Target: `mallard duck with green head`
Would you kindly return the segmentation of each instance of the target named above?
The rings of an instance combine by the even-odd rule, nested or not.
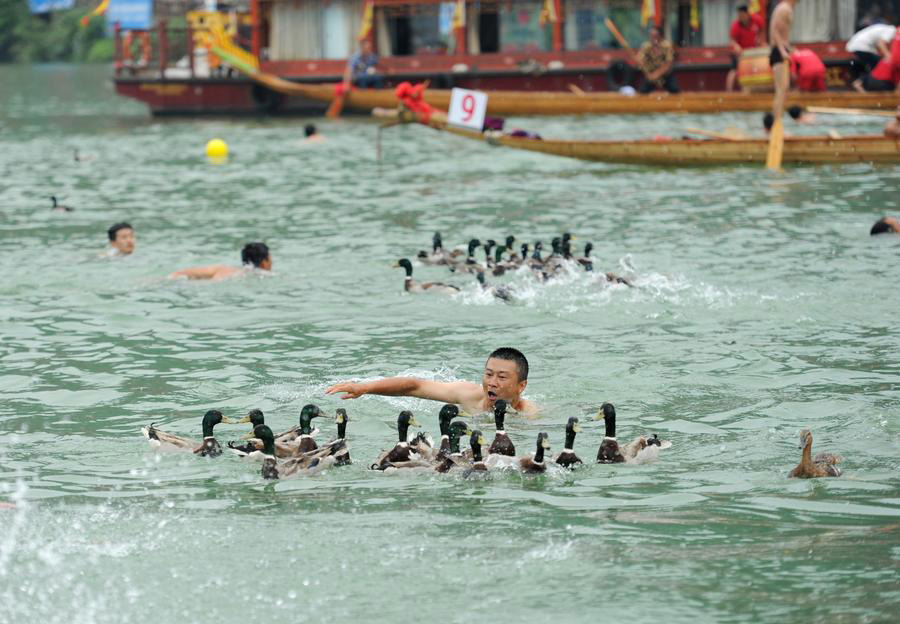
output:
[[[400,412],[397,422],[398,442],[390,449],[382,453],[370,467],[373,470],[384,470],[389,467],[420,459],[417,453],[414,452],[408,441],[408,432],[410,427],[418,427],[419,425],[412,413],[408,409]]]
[[[476,429],[472,431],[470,438],[470,447],[472,454],[472,458],[470,466],[464,476],[468,477],[475,473],[487,473],[489,469],[482,456],[482,448],[486,445],[486,441],[481,431]]]
[[[270,428],[264,424],[255,426],[253,436],[263,442],[263,461],[261,472],[262,478],[271,480],[289,477],[310,476],[317,474],[329,467],[334,465],[336,460],[335,455],[322,457],[311,454],[289,459],[279,464],[275,456],[275,438]]]
[[[580,431],[579,420],[577,417],[570,417],[567,422],[565,444],[563,451],[558,454],[554,461],[559,465],[565,468],[572,468],[584,462],[574,453],[574,443],[576,435]]]
[[[439,460],[435,466],[435,471],[441,473],[445,473],[458,468],[464,469],[469,467],[469,462],[460,450],[460,442],[461,438],[471,435],[472,431],[466,423],[462,421],[455,421],[450,424],[449,431],[449,454]]]
[[[213,429],[217,424],[234,424],[235,422],[225,417],[219,410],[210,410],[205,413],[202,422],[202,442],[197,442],[193,440],[168,433],[156,428],[154,423],[140,429],[152,448],[160,450],[169,450],[190,451],[197,455],[213,457],[221,455],[222,448],[214,436]]]
[[[428,292],[431,293],[454,294],[460,291],[458,287],[441,282],[418,282],[412,278],[413,268],[411,263],[407,258],[399,259],[393,268],[402,268],[405,270],[404,291],[415,294]]]
[[[546,472],[546,463],[544,457],[545,452],[550,450],[549,435],[545,432],[540,432],[537,437],[536,444],[536,449],[534,455],[528,455],[517,458],[518,467],[521,472],[528,474],[534,474]]]
[[[301,410],[299,418],[299,424],[286,431],[279,434],[275,437],[277,443],[288,445],[292,448],[294,456],[311,451],[315,450],[317,447],[314,437],[317,432],[313,430],[312,419],[324,416],[321,410],[316,404],[307,404]]]

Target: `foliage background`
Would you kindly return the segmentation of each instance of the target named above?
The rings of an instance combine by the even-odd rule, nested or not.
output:
[[[64,61],[87,62],[107,62],[113,60],[113,39],[106,33],[105,17],[94,17],[85,28],[80,25],[80,19],[97,5],[97,0],[77,0],[74,8],[48,14],[34,15],[29,11],[27,0],[0,0],[0,62],[53,62]]]

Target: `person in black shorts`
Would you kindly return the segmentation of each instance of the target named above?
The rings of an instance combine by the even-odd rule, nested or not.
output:
[[[777,45],[773,45],[769,57],[769,63],[772,68],[776,65],[785,61],[779,48]]]

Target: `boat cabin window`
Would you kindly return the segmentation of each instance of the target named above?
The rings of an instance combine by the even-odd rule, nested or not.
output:
[[[434,4],[424,4],[395,7],[385,7],[385,22],[388,33],[389,51],[381,51],[385,55],[401,56],[427,54],[446,54],[451,36],[451,31],[452,5]]]
[[[481,53],[495,53],[500,51],[500,33],[498,13],[494,10],[485,10],[479,13],[478,23],[479,31],[479,45]]]

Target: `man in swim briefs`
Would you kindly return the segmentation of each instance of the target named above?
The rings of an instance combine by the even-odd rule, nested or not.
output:
[[[769,63],[772,68],[775,91],[772,110],[775,122],[780,121],[784,111],[786,98],[790,83],[790,76],[788,64],[790,57],[790,49],[789,36],[794,14],[794,6],[797,0],[781,0],[772,13],[769,39],[772,45],[769,59]]]
[[[326,394],[344,393],[341,399],[354,399],[367,394],[386,396],[408,396],[456,404],[472,414],[492,410],[496,399],[504,399],[516,411],[530,416],[538,412],[537,405],[521,397],[527,385],[528,371],[528,361],[522,353],[514,348],[505,347],[494,350],[487,359],[481,384],[466,381],[442,382],[405,377],[387,378],[370,382],[344,382],[336,384],[326,390]]]
[[[242,274],[249,268],[253,268],[270,271],[272,267],[272,260],[270,252],[265,243],[258,242],[245,245],[241,253],[243,268],[224,265],[213,265],[183,269],[170,274],[168,278],[185,278],[193,280],[208,279],[215,281],[231,278]]]

